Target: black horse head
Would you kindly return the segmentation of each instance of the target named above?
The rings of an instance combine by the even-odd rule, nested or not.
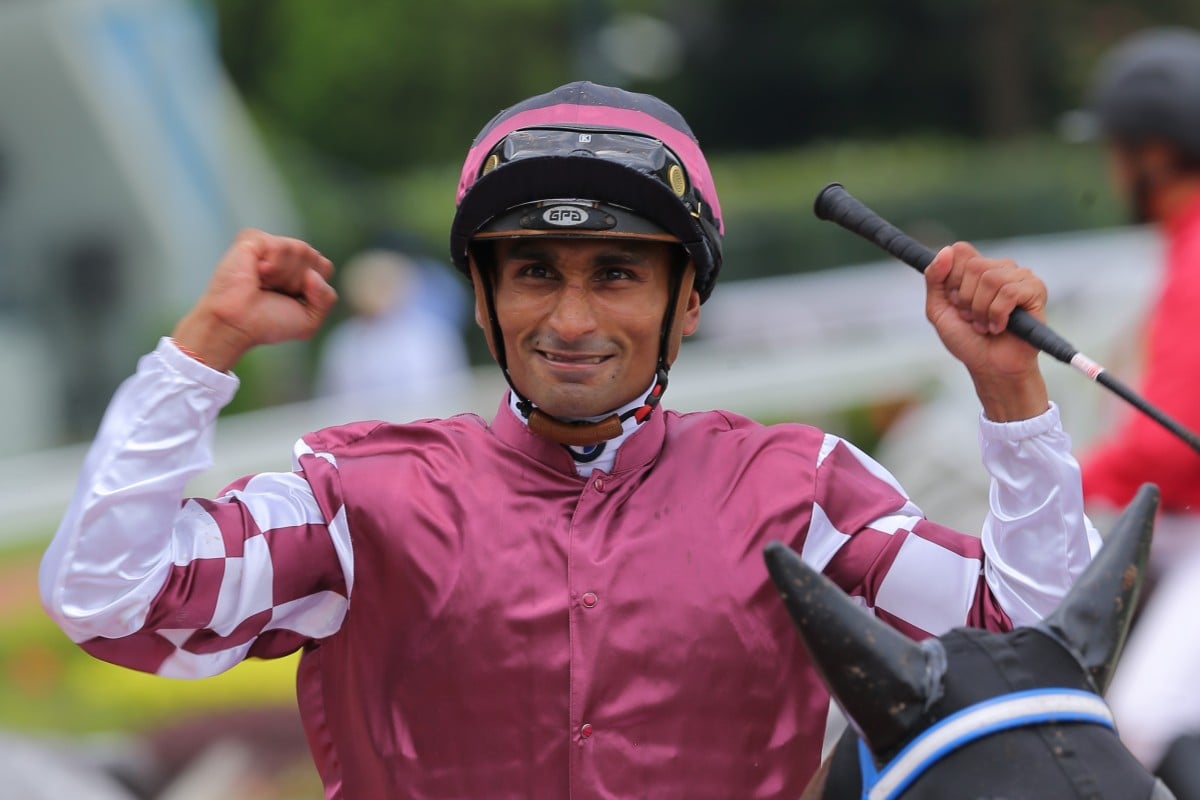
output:
[[[1121,744],[1111,725],[1111,716],[1099,697],[1107,687],[1128,630],[1147,557],[1158,500],[1157,488],[1146,484],[1128,507],[1103,547],[1056,611],[1040,624],[1002,634],[964,627],[918,644],[873,618],[786,546],[773,542],[765,551],[769,569],[819,673],[851,723],[826,764],[824,790],[805,797],[861,798],[863,784],[881,778],[875,797],[932,798],[1089,798],[1093,800],[1145,800],[1170,796]]]

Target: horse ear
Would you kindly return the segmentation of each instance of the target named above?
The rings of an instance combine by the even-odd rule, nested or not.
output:
[[[928,650],[868,614],[833,583],[806,564],[798,554],[780,542],[770,542],[764,552],[768,570],[783,599],[814,664],[832,694],[875,754],[891,752],[910,736],[931,694],[935,692],[942,673],[929,660]]]
[[[1092,562],[1072,587],[1057,609],[1036,626],[1064,645],[1088,672],[1098,692],[1104,694],[1124,645],[1144,575],[1159,501],[1159,490],[1152,484],[1143,484],[1125,509]]]

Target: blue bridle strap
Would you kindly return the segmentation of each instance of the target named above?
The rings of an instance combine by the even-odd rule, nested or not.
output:
[[[876,770],[873,757],[863,741],[858,742],[859,761],[862,778],[862,800],[893,800],[932,765],[950,753],[973,741],[1003,730],[1054,722],[1073,722],[1093,724],[1115,729],[1112,713],[1102,699],[1093,693],[1071,689],[1039,689],[1012,693],[983,701],[956,712],[924,731],[880,770]]]

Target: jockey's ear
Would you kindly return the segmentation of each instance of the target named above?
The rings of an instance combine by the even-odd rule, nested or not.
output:
[[[912,736],[927,706],[940,696],[946,656],[935,639],[927,646],[920,645],[864,611],[838,587],[803,561],[800,555],[780,542],[771,542],[765,549],[766,564],[817,670],[855,729],[878,758],[895,750]]]
[[[1158,487],[1148,483],[1143,485],[1124,511],[1095,558],[1072,587],[1057,609],[1037,626],[1071,652],[1088,673],[1097,692],[1101,695],[1106,691],[1125,642],[1145,572],[1159,499]]]

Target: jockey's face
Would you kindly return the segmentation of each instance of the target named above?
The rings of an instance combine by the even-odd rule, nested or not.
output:
[[[672,251],[671,244],[613,238],[565,238],[529,237],[495,242],[495,307],[504,342],[510,376],[518,391],[546,413],[562,419],[601,416],[629,402],[649,388],[654,378],[662,324],[668,302]],[[676,313],[674,341],[695,331],[699,321],[699,296],[685,279],[686,295]],[[486,309],[481,293],[477,291],[477,320],[486,321]]]

